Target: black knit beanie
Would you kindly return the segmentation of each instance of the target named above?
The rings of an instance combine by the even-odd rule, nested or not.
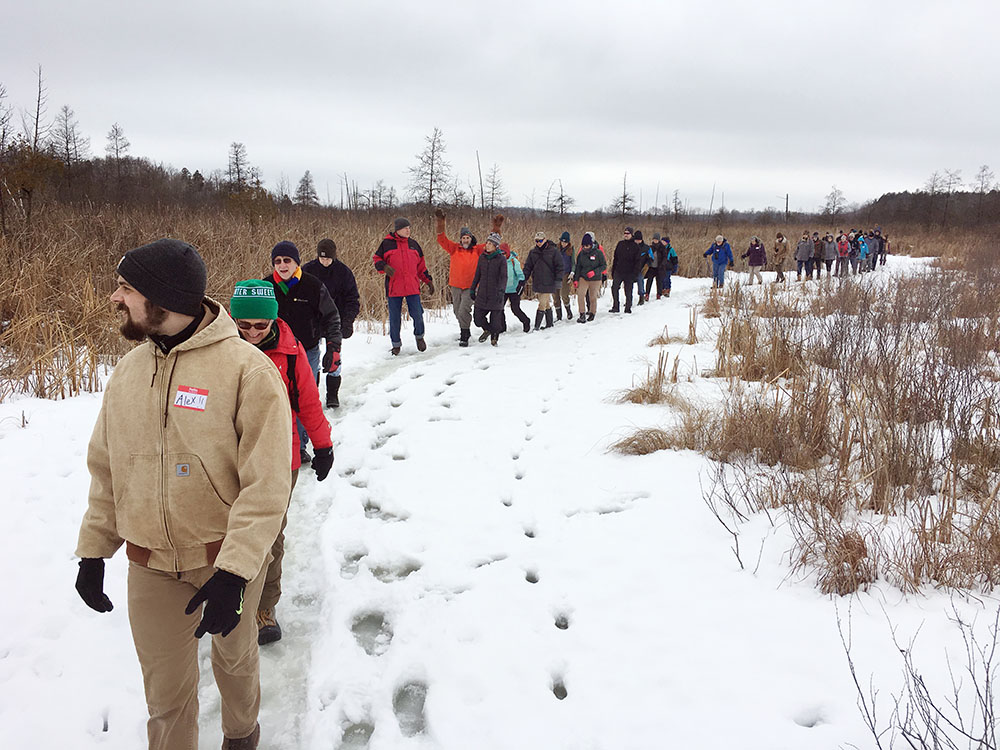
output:
[[[200,313],[207,282],[207,271],[203,260],[195,248],[189,244],[178,240],[164,238],[128,251],[121,260],[117,269],[119,275],[153,304],[170,311],[186,315],[196,316]]]
[[[271,252],[271,256],[272,266],[276,257],[288,257],[293,258],[296,264],[301,264],[299,251],[295,244],[290,241],[281,241],[274,246]]]

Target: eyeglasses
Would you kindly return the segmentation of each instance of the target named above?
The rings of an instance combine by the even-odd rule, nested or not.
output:
[[[293,258],[287,257],[275,257],[273,260],[273,264],[277,265],[278,264],[292,264],[297,262]]]
[[[537,244],[541,244],[545,241],[541,239],[536,239],[535,242]]]
[[[237,320],[236,323],[241,330],[248,331],[252,329],[258,331],[265,331],[271,326],[272,322],[268,321],[255,323],[245,320]]]

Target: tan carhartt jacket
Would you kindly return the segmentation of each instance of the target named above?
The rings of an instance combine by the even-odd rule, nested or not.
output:
[[[92,478],[88,507],[80,531],[77,556],[109,559],[125,540],[148,553],[149,568],[177,572],[213,565],[250,581],[257,576],[279,531],[290,493],[291,411],[287,393],[277,369],[266,355],[240,338],[231,316],[214,301],[205,298],[206,315],[195,334],[165,355],[151,340],[135,348],[119,362],[107,384],[100,413],[89,445],[88,466]]]

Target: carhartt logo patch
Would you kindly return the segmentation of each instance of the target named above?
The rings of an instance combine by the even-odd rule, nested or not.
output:
[[[186,477],[190,476],[190,464],[185,463],[181,464],[176,464],[176,475],[179,477]]]
[[[186,409],[201,411],[206,410],[208,390],[184,385],[178,387],[173,404],[174,406]]]

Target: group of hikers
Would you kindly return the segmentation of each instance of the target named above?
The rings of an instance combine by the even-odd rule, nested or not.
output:
[[[479,342],[489,340],[494,347],[507,328],[505,309],[508,304],[526,334],[532,330],[531,320],[520,308],[521,293],[529,282],[538,301],[533,330],[553,327],[557,321],[585,323],[594,320],[600,288],[611,278],[613,305],[609,312],[620,312],[620,289],[625,286],[625,313],[632,312],[633,288],[637,286],[639,306],[649,300],[655,283],[657,299],[670,296],[672,274],[677,271],[678,257],[668,237],[655,233],[649,245],[644,242],[642,232],[626,227],[609,264],[604,249],[592,231],[583,233],[578,250],[574,248],[568,230],[561,233],[557,244],[540,231],[534,235],[534,245],[522,265],[519,256],[501,236],[504,216],[494,215],[486,241],[479,243],[469,227],[460,228],[457,242],[447,236],[445,211],[436,209],[437,242],[450,256],[448,285],[453,311],[459,325],[459,346],[468,347],[474,323],[481,331]],[[385,287],[388,301],[391,354],[398,355],[401,350],[401,312],[404,299],[413,322],[417,349],[426,350],[419,286],[424,283],[433,294],[434,286],[420,246],[410,235],[411,225],[407,218],[398,218],[374,254],[375,269],[386,276]],[[572,297],[576,297],[577,315],[574,319]]]
[[[87,454],[91,483],[77,548],[80,563],[75,587],[86,605],[101,613],[114,608],[104,589],[104,563],[124,545],[128,561],[128,614],[147,699],[149,748],[195,750],[198,743],[198,637],[213,635],[211,658],[220,695],[224,750],[252,750],[259,745],[259,647],[282,638],[275,612],[280,596],[287,509],[300,467],[310,463],[318,481],[326,480],[334,461],[331,428],[320,396],[320,367],[325,374],[325,406],[339,408],[342,341],[352,336],[361,301],[353,272],[338,257],[334,240],[320,240],[315,258],[303,266],[297,245],[281,240],[272,249],[269,275],[236,283],[226,308],[205,295],[208,271],[196,248],[176,239],[163,239],[129,250],[119,262],[112,302],[122,315],[120,333],[139,345],[120,360],[108,382]],[[458,243],[447,238],[445,213],[437,210],[437,242],[450,255],[449,288],[461,346],[468,347],[474,322],[494,346],[506,328],[505,309],[508,303],[527,334],[532,328],[518,301],[528,282],[539,300],[533,330],[553,327],[557,321],[585,323],[595,319],[599,292],[610,276],[613,312],[631,312],[636,287],[638,305],[669,296],[679,259],[668,237],[655,234],[647,245],[641,231],[626,226],[610,262],[592,230],[584,233],[576,250],[567,231],[555,243],[539,231],[523,265],[501,234],[504,216],[494,216],[485,243],[479,244],[469,228],[461,227]],[[412,316],[417,349],[426,350],[420,286],[435,287],[408,220],[399,217],[373,254],[374,269],[385,277],[392,355],[400,354],[402,303]],[[837,272],[872,270],[888,250],[888,239],[876,231],[842,233],[838,241],[804,233],[795,254],[800,278],[838,260]],[[734,259],[728,242],[720,235],[710,249],[718,287]],[[760,239],[754,237],[746,254],[755,279],[768,261]],[[778,233],[773,262],[781,280],[788,242]]]
[[[879,226],[871,230],[841,230],[836,235],[830,231],[821,237],[819,232],[804,230],[794,250],[794,259],[796,267],[796,280],[802,280],[804,271],[806,279],[821,279],[824,265],[827,277],[840,277],[873,271],[886,263],[886,257],[890,252],[889,234],[883,234]],[[713,284],[714,288],[723,288],[725,271],[734,267],[735,260],[731,246],[723,235],[719,235],[704,254],[705,258],[711,256]],[[753,284],[755,279],[763,285],[762,271],[769,266],[766,247],[759,236],[753,235],[750,240],[748,248],[740,257],[746,260],[750,271],[749,284]],[[785,273],[789,252],[789,242],[780,231],[775,237],[770,266],[775,273],[774,283],[786,282]]]

